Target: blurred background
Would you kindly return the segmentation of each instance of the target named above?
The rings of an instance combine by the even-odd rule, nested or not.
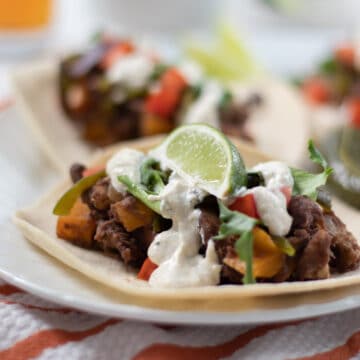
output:
[[[139,0],[135,1],[119,0],[76,0],[0,0],[0,96],[4,96],[8,90],[6,80],[6,71],[9,64],[20,60],[38,57],[46,53],[61,52],[85,43],[100,28],[132,35],[139,34],[153,35],[167,39],[182,38],[188,33],[201,32],[206,35],[212,33],[214,22],[225,19],[237,28],[255,56],[267,69],[277,74],[289,76],[310,71],[323,55],[341,40],[355,35],[357,31],[357,15],[360,9],[360,2],[356,0],[227,0],[220,1],[212,0],[184,0],[180,2],[163,0]]]
[[[184,52],[207,66],[205,58],[216,62],[220,59],[221,71],[229,64],[234,65],[234,59],[220,50],[203,51],[202,44],[211,44],[217,35],[219,23],[228,25],[240,44],[234,44],[234,52],[244,69],[243,73],[239,70],[237,80],[242,81],[247,70],[274,78],[290,86],[296,79],[299,98],[308,102],[310,113],[307,121],[299,124],[304,128],[311,129],[310,135],[321,145],[322,139],[329,144],[329,139],[325,136],[324,126],[333,125],[346,127],[342,134],[337,136],[331,145],[334,150],[333,165],[340,175],[345,171],[349,171],[348,176],[337,180],[347,188],[352,188],[347,197],[353,198],[353,193],[357,194],[356,206],[360,206],[360,98],[359,43],[360,35],[357,18],[360,11],[360,0],[196,0],[169,1],[165,0],[139,0],[135,1],[121,0],[0,0],[0,102],[12,97],[9,74],[11,68],[24,62],[48,57],[61,56],[85,48],[94,34],[101,31],[144,39],[162,48],[162,55],[175,58],[181,57]],[[271,123],[264,133],[262,150],[267,151],[266,139]],[[342,47],[340,57],[337,57],[337,49],[350,41],[352,46]],[[291,118],[285,137],[291,140]],[[280,142],[278,151],[283,152]],[[283,129],[274,129],[279,133]]]
[[[0,97],[5,96],[8,90],[6,72],[9,64],[26,59],[39,57],[47,53],[63,52],[87,43],[90,37],[101,29],[123,34],[154,36],[170,42],[175,38],[183,38],[190,33],[210,34],[216,21],[225,19],[236,27],[259,62],[272,72],[286,76],[309,72],[319,60],[342,39],[357,36],[357,15],[360,8],[360,3],[356,0],[229,0],[219,1],[215,0],[181,1],[154,0],[150,1],[104,0],[100,2],[95,0],[0,0]]]

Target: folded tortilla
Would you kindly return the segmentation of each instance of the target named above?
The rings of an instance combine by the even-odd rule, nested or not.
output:
[[[59,198],[71,185],[70,178],[63,181],[34,205],[25,209],[18,211],[14,217],[14,221],[27,239],[63,263],[96,281],[126,294],[152,299],[167,300],[185,299],[189,300],[224,299],[228,298],[237,299],[248,297],[299,293],[338,288],[356,284],[360,284],[360,269],[340,275],[336,275],[329,279],[312,281],[273,283],[266,284],[262,283],[243,286],[239,285],[229,285],[174,289],[152,288],[147,282],[137,279],[135,270],[125,267],[121,261],[107,256],[100,252],[84,249],[76,246],[67,241],[57,238],[56,233],[57,216],[52,214],[52,209]],[[269,158],[254,148],[242,142],[232,139],[233,143],[237,146],[248,168],[259,162],[268,161]],[[145,152],[159,143],[159,139],[138,140],[126,143],[127,147],[132,147]],[[118,150],[125,145],[113,146],[99,154],[89,165],[91,166],[103,164]],[[360,239],[360,229],[350,228],[356,237]],[[345,223],[347,219],[342,219]]]
[[[56,170],[65,175],[72,163],[85,161],[96,152],[98,148],[87,143],[82,139],[75,123],[67,118],[60,105],[57,79],[59,59],[49,59],[23,65],[14,71],[11,77],[17,106],[35,137]],[[304,152],[309,135],[308,126],[308,111],[297,91],[283,81],[273,78],[264,77],[248,83],[234,84],[235,93],[249,93],[250,90],[259,93],[264,99],[264,104],[253,112],[247,124],[250,133],[254,138],[257,145],[261,150],[287,162],[292,165],[298,163]],[[283,148],[289,149],[284,153]]]

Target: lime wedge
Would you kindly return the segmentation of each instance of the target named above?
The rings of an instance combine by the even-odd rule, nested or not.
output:
[[[153,155],[160,159],[168,167],[189,180],[190,182],[217,197],[221,198],[238,192],[242,186],[246,185],[247,176],[243,161],[238,151],[235,147],[221,132],[210,126],[202,124],[192,124],[183,126],[178,128],[169,135],[160,146],[153,150]]]
[[[185,41],[184,48],[186,54],[200,65],[206,74],[223,82],[229,82],[238,80],[242,80],[257,76],[263,72],[261,68],[255,60],[239,35],[236,30],[232,28],[229,24],[224,23],[220,23],[217,28],[216,37],[212,44],[208,47],[204,46],[202,42],[192,39]]]

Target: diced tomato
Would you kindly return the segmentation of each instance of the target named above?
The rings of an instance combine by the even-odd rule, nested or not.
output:
[[[354,127],[360,129],[360,98],[354,98],[347,101],[347,105],[346,103],[349,112],[350,120],[350,124]]]
[[[146,110],[150,113],[158,116],[162,118],[166,118],[170,117],[173,113],[181,98],[181,95],[184,89],[187,85],[186,80],[178,70],[174,68],[169,68],[162,76],[160,82],[160,89],[154,93],[150,94],[146,100],[145,106]]]
[[[104,170],[104,166],[102,165],[98,165],[100,166],[96,166],[89,168],[85,169],[82,174],[83,177],[86,177],[94,174],[103,170]]]
[[[255,199],[253,193],[252,195],[251,193],[244,196],[238,197],[229,207],[230,209],[234,211],[238,211],[247,215],[251,217],[259,219],[259,215],[257,211]]]
[[[137,278],[143,280],[148,281],[152,273],[158,266],[151,261],[150,258],[147,258],[144,262],[137,276]]]
[[[289,204],[290,201],[292,196],[292,188],[287,186],[285,186],[280,189],[281,191],[284,195],[286,199],[286,204]]]
[[[345,65],[351,66],[354,64],[355,56],[355,50],[353,45],[351,44],[344,44],[340,46],[335,50],[335,56],[338,61]]]
[[[100,64],[101,68],[106,69],[112,66],[117,59],[122,56],[126,54],[128,54],[134,52],[135,48],[133,44],[129,42],[119,42],[121,43],[117,43],[110,47],[111,48],[107,51],[102,59]]]
[[[313,78],[306,80],[303,85],[303,92],[308,101],[313,104],[320,104],[325,103],[329,100],[331,96],[331,92],[328,85],[322,79],[318,78]]]

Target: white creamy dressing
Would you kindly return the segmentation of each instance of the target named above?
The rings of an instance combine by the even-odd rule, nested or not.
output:
[[[148,250],[148,257],[158,266],[149,279],[150,286],[157,287],[191,287],[213,285],[219,284],[221,267],[212,239],[208,243],[205,256],[199,255],[199,249],[201,245],[201,236],[199,230],[199,219],[201,212],[196,207],[208,193],[201,189],[175,171],[171,175],[167,184],[158,195],[152,196],[153,200],[160,200],[161,213],[163,217],[173,220],[171,228],[156,235]],[[289,168],[281,162],[273,161],[259,164],[251,170],[262,173],[266,186],[259,186],[245,191],[254,194],[257,210],[262,220],[272,234],[280,236],[286,235],[291,227],[292,219],[287,212],[285,195],[279,189],[286,186],[293,187],[293,180]],[[127,189],[116,179],[120,175],[127,175],[134,183],[140,183],[140,165],[147,156],[137,150],[124,148],[117,153],[108,161],[106,168],[107,173],[110,177],[112,186],[122,194]],[[151,156],[157,158],[163,167],[168,165],[161,163],[161,152],[152,152]]]
[[[219,103],[223,94],[223,89],[217,82],[213,81],[208,81],[204,86],[201,93],[200,97],[191,105],[185,114],[183,121],[183,123],[187,124],[194,123],[205,123],[217,128],[219,128],[219,113],[218,109]]]
[[[205,256],[198,254],[201,244],[201,240],[199,232],[199,224],[200,210],[194,207],[202,200],[207,193],[188,184],[184,179],[174,172],[170,178],[168,183],[157,198],[161,201],[161,213],[165,218],[172,219],[173,223],[169,230],[159,233],[152,242],[148,250],[148,256],[158,267],[152,274],[149,280],[149,285],[157,287],[190,287],[212,285],[218,284],[220,279],[220,266],[213,242],[209,242]]]
[[[128,148],[124,148],[119,151],[107,162],[106,169],[106,173],[110,178],[111,184],[115,190],[121,193],[126,193],[126,188],[123,184],[119,182],[118,177],[122,175],[127,175],[132,181],[136,183],[140,183],[140,166],[142,161],[144,160],[145,156],[142,152],[132,149]]]
[[[257,211],[262,221],[268,228],[271,234],[278,236],[285,236],[290,230],[292,222],[292,218],[288,213],[285,195],[279,190],[284,187],[293,187],[293,179],[289,167],[282,162],[274,161],[264,163],[261,163],[252,168],[252,171],[260,172],[264,178],[265,186],[260,186],[247,190],[246,193],[250,193],[254,195]]]
[[[139,52],[132,53],[119,57],[111,67],[107,70],[106,76],[110,83],[119,83],[125,86],[130,89],[139,89],[144,87],[147,83],[154,69],[155,64],[150,57],[146,54],[139,51]]]
[[[187,60],[179,64],[177,68],[178,70],[183,76],[186,80],[187,83],[191,85],[196,85],[200,83],[203,79],[203,72],[199,65],[192,61]]]

